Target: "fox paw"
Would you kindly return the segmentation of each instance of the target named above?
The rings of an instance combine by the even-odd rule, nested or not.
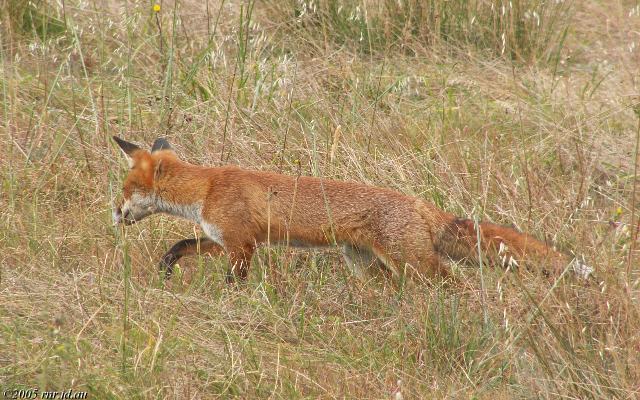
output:
[[[169,279],[173,272],[173,268],[176,263],[179,259],[173,253],[169,252],[163,256],[159,263],[159,268],[161,272],[164,272],[165,279]]]

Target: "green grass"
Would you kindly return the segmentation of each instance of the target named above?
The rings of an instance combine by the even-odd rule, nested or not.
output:
[[[468,46],[491,55],[505,56],[520,62],[550,61],[557,62],[559,53],[562,49],[572,16],[571,1],[552,2],[536,0],[492,1],[464,0],[451,1],[435,0],[387,0],[363,2],[359,1],[313,0],[289,0],[285,1],[269,1],[267,8],[270,17],[285,24],[290,35],[299,37],[308,42],[316,42],[320,39],[338,46],[353,48],[364,54],[382,53],[390,51],[413,54],[424,48],[437,45],[457,47]]]
[[[632,72],[640,67],[628,33],[640,30],[640,20],[625,1],[608,4],[524,0],[508,2],[440,1],[368,1],[199,2],[183,0],[154,13],[152,3],[6,2],[0,4],[0,135],[3,151],[0,164],[0,387],[87,391],[91,398],[391,398],[399,388],[405,398],[637,398],[640,366],[638,253],[633,231],[638,219],[636,185],[637,89]],[[421,284],[400,293],[387,282],[360,282],[348,273],[336,251],[261,249],[255,257],[247,286],[234,290],[223,283],[227,260],[204,257],[181,260],[179,272],[164,286],[156,269],[159,258],[176,240],[200,234],[197,227],[161,215],[122,230],[111,225],[111,202],[119,195],[125,164],[109,137],[115,134],[147,146],[159,135],[167,136],[186,160],[211,165],[230,163],[258,169],[360,181],[424,198],[457,215],[514,225],[564,250],[581,254],[596,268],[600,283],[589,285],[568,279],[555,284],[494,268],[454,268],[464,285],[454,289]]]

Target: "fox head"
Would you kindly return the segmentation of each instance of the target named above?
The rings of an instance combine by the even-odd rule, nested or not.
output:
[[[113,214],[114,224],[122,223],[129,225],[159,211],[158,206],[159,200],[157,192],[158,181],[162,175],[163,163],[175,158],[175,153],[167,140],[160,138],[156,139],[150,152],[117,137],[113,136],[114,141],[118,144],[129,164],[129,171],[124,181],[122,202],[114,207]]]

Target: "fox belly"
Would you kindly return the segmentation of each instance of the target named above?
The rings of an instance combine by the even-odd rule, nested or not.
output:
[[[287,243],[295,247],[319,248],[336,245],[342,248],[344,258],[348,266],[357,276],[362,277],[381,272],[398,280],[405,276],[418,277],[449,276],[447,264],[435,250],[431,232],[436,231],[441,221],[447,219],[447,215],[434,207],[429,208],[422,201],[393,193],[392,198],[384,198],[387,193],[383,191],[377,198],[370,196],[368,201],[355,199],[347,192],[327,198],[327,207],[316,206],[315,210],[309,211],[292,209],[289,202],[272,205],[273,214],[263,218],[246,229],[244,233],[258,244],[265,242],[268,236],[271,243]],[[428,215],[421,213],[418,207],[427,207]],[[348,202],[349,208],[337,206],[344,202]],[[256,210],[249,213],[253,215],[261,215],[260,211]],[[251,205],[244,206],[251,211]],[[288,216],[291,222],[285,221]]]

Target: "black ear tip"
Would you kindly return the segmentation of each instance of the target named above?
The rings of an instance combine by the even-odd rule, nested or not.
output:
[[[111,137],[117,144],[121,146],[129,144],[128,142],[115,135]]]
[[[165,150],[173,150],[172,146],[169,143],[166,139],[167,138],[160,137],[155,140],[152,146],[152,153],[156,151]]]
[[[111,136],[118,145],[126,154],[131,155],[134,151],[139,150],[138,146],[132,143],[130,143],[116,136]]]

